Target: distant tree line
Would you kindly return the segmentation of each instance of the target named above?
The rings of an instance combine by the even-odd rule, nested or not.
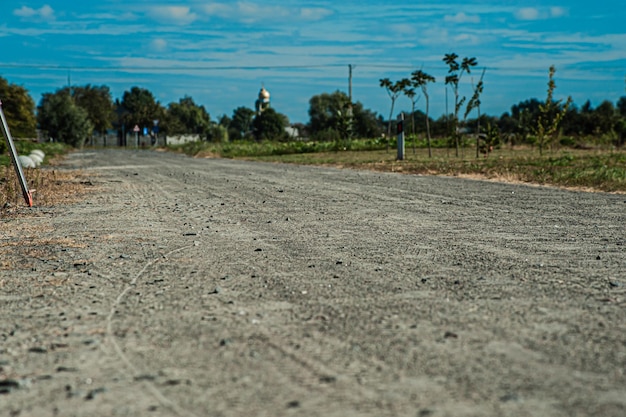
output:
[[[355,138],[380,138],[385,135],[388,142],[395,123],[394,110],[401,94],[410,100],[411,112],[406,115],[405,130],[411,137],[426,141],[430,150],[432,137],[435,146],[466,147],[468,138],[481,137],[487,147],[500,144],[545,146],[544,140],[553,134],[562,144],[570,146],[593,144],[623,146],[626,138],[626,95],[614,103],[606,100],[594,108],[589,101],[579,107],[570,102],[553,101],[551,92],[555,87],[551,68],[547,100],[532,98],[513,105],[511,109],[498,117],[481,114],[480,109],[484,70],[477,85],[473,85],[468,99],[460,92],[460,80],[477,66],[477,59],[469,57],[461,59],[455,54],[445,54],[443,61],[449,67],[444,83],[452,91],[453,109],[435,120],[429,114],[429,85],[436,82],[435,78],[421,70],[413,71],[409,77],[396,81],[382,78],[379,85],[388,91],[392,108],[387,119],[357,102],[352,102],[343,91],[325,92],[309,98],[308,123],[294,125],[301,137],[319,141],[337,141]],[[271,107],[258,115],[253,109],[243,106],[235,108],[231,115],[222,115],[214,121],[204,106],[195,103],[192,97],[187,96],[163,106],[149,90],[135,86],[124,92],[121,98],[113,100],[109,87],[92,85],[63,87],[52,93],[44,93],[36,105],[25,88],[12,84],[0,76],[0,97],[13,137],[35,137],[38,130],[47,138],[77,146],[87,143],[91,137],[117,131],[119,145],[124,145],[125,137],[136,125],[156,132],[157,120],[159,135],[195,134],[208,141],[263,140],[291,140],[284,128],[290,125],[288,118]],[[421,97],[423,110],[416,107]]]

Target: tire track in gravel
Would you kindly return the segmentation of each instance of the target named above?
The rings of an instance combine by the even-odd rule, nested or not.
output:
[[[163,254],[146,253],[146,249],[143,245],[144,258],[147,259],[140,270],[134,274],[132,279],[128,282],[123,290],[115,297],[106,320],[106,332],[105,337],[112,346],[115,353],[132,377],[136,379],[140,377],[141,383],[154,398],[163,406],[178,416],[198,417],[193,412],[180,406],[178,402],[168,397],[153,382],[140,376],[150,374],[150,370],[142,369],[125,353],[118,342],[114,326],[114,319],[122,302],[129,292],[135,288],[139,282],[147,276],[150,268],[164,262],[172,262],[176,260],[168,257],[192,248],[194,244],[176,247]],[[150,190],[145,183],[139,186],[130,181],[126,181],[121,184],[126,190],[127,195],[139,200],[148,211],[154,213],[160,213],[159,204],[163,204],[163,200],[168,201],[172,200],[172,194],[165,190],[155,179],[150,185]],[[138,166],[127,166],[99,167],[98,170],[116,170],[129,169],[133,171],[144,168],[154,169],[154,166],[148,165]]]
[[[141,270],[137,273],[124,289],[116,298],[106,319],[106,337],[112,345],[116,354],[119,358],[131,372],[132,377],[137,377],[142,374],[146,373],[144,369],[139,369],[127,355],[122,350],[116,339],[113,324],[113,318],[121,302],[128,292],[134,288],[139,280],[143,277],[148,268],[160,262],[161,258],[155,258],[146,262]],[[180,416],[190,416],[195,417],[196,415],[189,411],[182,408],[174,401],[167,397],[151,382],[147,380],[143,380],[143,385],[147,387],[150,392],[161,404]],[[186,250],[194,245],[180,247],[170,251],[162,256],[166,259],[173,254]]]
[[[249,340],[259,341],[278,353],[283,358],[277,363],[273,363],[267,372],[279,372],[288,378],[303,382],[303,374],[309,374],[313,376],[311,384],[304,384],[313,391],[328,392],[332,387],[336,377],[331,369],[327,368],[324,361],[309,352],[301,352],[289,348],[286,340],[281,340],[280,336],[274,333],[263,332],[259,333],[258,327],[252,330]],[[122,298],[137,284],[148,268],[158,263],[159,259],[149,261],[118,297],[112,309],[108,319],[108,333],[111,337],[118,355],[135,374],[145,374],[147,369],[140,369],[121,349],[115,338],[115,333],[112,327],[113,315]],[[376,391],[358,383],[354,378],[345,378],[341,378],[343,401],[348,401],[353,404],[360,404],[366,397],[372,401],[376,396]],[[155,180],[151,184],[151,189],[133,189],[131,192],[138,197],[153,210],[157,209],[152,203],[153,199],[160,201],[173,199],[174,195],[166,190]],[[185,410],[170,402],[154,384],[148,384],[149,388],[162,403],[170,407],[176,412],[182,414]],[[362,369],[373,367],[384,373],[389,369],[383,362],[377,361],[375,365],[371,362],[374,358],[367,362],[363,362],[355,366]],[[245,224],[238,223],[237,227],[242,227],[248,229],[243,235],[257,234],[257,230],[247,228]],[[344,351],[345,347],[339,340],[335,340],[333,349]],[[192,249],[192,245],[185,248],[176,249],[168,253],[165,257],[179,253],[187,249]],[[269,198],[273,195],[267,192],[264,198]],[[182,199],[178,198],[181,205],[187,202]],[[329,346],[330,340],[325,339],[325,343]],[[176,259],[172,258],[168,260],[176,263]],[[235,231],[230,229],[231,236]],[[198,255],[191,258],[199,258]],[[374,407],[373,403],[368,407]],[[275,247],[275,249],[286,249]]]
[[[109,232],[119,237],[120,245],[103,242],[103,250],[127,250],[138,262],[101,260],[102,275],[115,282],[106,292],[106,314],[107,361],[115,361],[115,371],[104,370],[105,381],[114,381],[118,371],[135,377],[133,381],[122,380],[116,387],[139,390],[142,408],[156,399],[167,413],[181,415],[349,416],[482,415],[623,415],[624,370],[623,304],[620,279],[609,289],[605,276],[623,271],[623,201],[605,194],[595,196],[536,188],[466,181],[215,160],[206,161],[139,151],[131,157],[107,154],[101,172],[109,176],[116,189],[102,200],[116,211],[109,215],[90,210],[79,211],[111,221]]]

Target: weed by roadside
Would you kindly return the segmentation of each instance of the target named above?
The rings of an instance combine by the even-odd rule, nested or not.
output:
[[[77,201],[83,196],[95,188],[87,175],[80,171],[69,171],[46,168],[47,169],[25,169],[25,176],[33,195],[34,207],[47,207]],[[30,212],[26,207],[18,181],[12,166],[0,166],[0,219]]]

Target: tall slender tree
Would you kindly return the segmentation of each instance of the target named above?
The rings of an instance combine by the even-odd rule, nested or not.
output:
[[[407,86],[403,89],[404,94],[411,102],[411,134],[413,138],[413,153],[416,154],[416,143],[417,137],[416,139],[415,124],[415,108],[417,103],[422,96],[416,93],[415,88]]]
[[[568,97],[565,104],[561,105],[562,100],[554,101],[553,94],[556,88],[556,84],[554,80],[554,76],[556,69],[553,64],[549,69],[549,78],[546,102],[539,105],[539,115],[535,131],[539,147],[540,155],[542,155],[544,147],[552,141],[554,136],[557,131],[562,120],[572,102],[572,98]]]
[[[426,123],[427,137],[429,157],[432,157],[431,138],[429,118],[429,104],[428,83],[435,82],[435,78],[421,70],[417,70],[412,73],[411,80],[413,86],[417,88],[421,88],[423,94],[425,98],[426,106],[425,112],[426,118]]]
[[[467,104],[464,116],[464,122],[473,109],[477,109],[478,115],[477,120],[476,143],[476,158],[480,157],[479,156],[480,150],[480,134],[481,130],[480,125],[480,120],[481,116],[480,109],[481,102],[480,99],[480,95],[482,94],[484,87],[483,81],[486,70],[487,69],[483,69],[480,79],[476,86],[473,86],[473,94]],[[487,156],[490,149],[487,148]]]
[[[380,86],[384,88],[389,96],[391,100],[391,105],[389,117],[388,121],[387,134],[387,150],[389,150],[389,142],[391,134],[391,126],[394,108],[396,100],[403,91],[411,82],[407,79],[402,79],[395,82],[391,82],[390,78],[380,79]]]
[[[460,57],[455,53],[444,54],[443,60],[448,66],[448,74],[445,79],[445,84],[451,86],[455,99],[454,113],[453,126],[454,130],[453,134],[455,140],[456,156],[459,157],[459,119],[458,114],[466,99],[466,97],[460,97],[459,86],[461,80],[464,73],[471,73],[471,68],[477,65],[476,58],[472,57],[473,58],[464,57],[460,64],[457,60]]]

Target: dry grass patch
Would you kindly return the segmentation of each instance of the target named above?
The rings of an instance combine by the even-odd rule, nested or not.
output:
[[[38,207],[50,207],[79,201],[87,194],[98,189],[91,180],[93,174],[87,175],[84,171],[72,170],[61,170],[50,168],[44,169],[26,169],[24,173],[30,190],[33,196],[33,206]],[[13,167],[0,167],[0,218],[28,215],[29,211],[26,207],[18,181],[14,171]]]

